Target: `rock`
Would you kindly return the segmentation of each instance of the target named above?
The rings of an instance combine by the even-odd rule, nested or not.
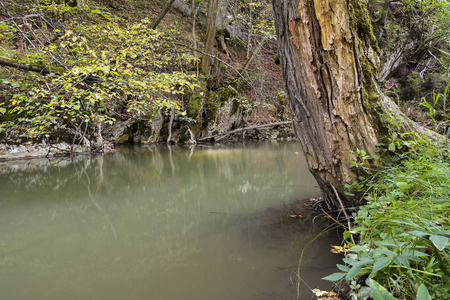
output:
[[[9,160],[33,158],[62,156],[77,153],[81,153],[90,152],[90,143],[86,137],[80,140],[73,130],[61,128],[58,131],[52,134],[47,138],[43,138],[40,140],[30,140],[20,137],[9,138],[7,142],[0,143],[0,161]]]

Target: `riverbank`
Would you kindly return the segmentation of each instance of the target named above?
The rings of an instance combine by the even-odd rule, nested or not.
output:
[[[450,299],[449,287],[450,283],[449,267],[450,263],[450,167],[449,160],[450,152],[447,144],[437,144],[426,137],[413,134],[396,137],[382,155],[381,165],[374,166],[369,163],[369,158],[354,166],[366,171],[360,177],[360,182],[354,184],[354,188],[364,194],[364,200],[367,204],[360,207],[353,226],[344,235],[346,244],[350,246],[342,265],[338,265],[340,272],[327,276],[328,280],[348,283],[352,289],[349,296],[353,299],[364,299],[369,295],[374,299]],[[351,236],[360,240],[357,245],[351,240]]]

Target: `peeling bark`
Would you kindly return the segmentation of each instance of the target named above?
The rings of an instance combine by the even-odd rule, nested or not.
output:
[[[357,176],[356,172],[350,168],[349,162],[356,159],[351,152],[360,149],[373,156],[378,142],[377,131],[379,120],[375,111],[380,99],[376,90],[375,77],[379,61],[370,36],[365,36],[365,24],[361,24],[360,16],[351,16],[350,11],[359,14],[361,7],[352,6],[354,1],[320,0],[273,0],[282,73],[285,79],[287,92],[292,103],[294,118],[294,127],[297,135],[301,142],[310,169],[325,194],[331,198],[335,199],[333,185],[347,207],[354,204],[354,200],[344,194],[346,190],[345,184],[349,184],[356,180]]]
[[[358,172],[350,167],[350,161],[357,161],[353,153],[362,149],[369,155],[374,155],[379,139],[385,130],[386,126],[381,119],[382,115],[391,119],[400,130],[426,132],[422,127],[417,125],[402,114],[395,103],[381,93],[376,77],[379,66],[378,54],[379,50],[372,28],[365,1],[360,0],[273,0],[276,27],[281,66],[287,92],[292,104],[294,129],[300,141],[311,171],[325,195],[339,208],[339,197],[347,207],[357,205],[357,199],[346,195],[347,185],[357,180]],[[433,132],[431,136],[438,137]]]

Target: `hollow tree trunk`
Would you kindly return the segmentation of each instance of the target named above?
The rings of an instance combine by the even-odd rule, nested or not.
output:
[[[360,0],[273,0],[280,58],[287,91],[293,107],[293,125],[300,141],[310,169],[326,196],[336,201],[334,186],[346,206],[354,205],[354,199],[345,195],[346,185],[356,180],[358,174],[350,168],[350,161],[355,159],[351,151],[363,150],[369,155],[374,155],[379,134],[377,129],[381,123],[377,111],[381,106],[381,98],[376,85],[376,76],[378,65],[377,46],[365,4]]]

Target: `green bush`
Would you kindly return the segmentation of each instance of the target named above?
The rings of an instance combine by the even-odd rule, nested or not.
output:
[[[357,245],[346,242],[351,246],[344,261],[345,265],[337,265],[341,271],[324,278],[333,281],[344,279],[352,288],[355,299],[362,299],[370,294],[375,299],[442,299],[450,299],[450,165],[448,160],[450,153],[448,145],[438,145],[426,137],[412,133],[398,136],[391,142],[395,147],[384,150],[384,166],[381,171],[368,173],[363,184],[366,194],[367,205],[361,207],[356,218],[354,228],[344,234],[344,237],[359,236],[361,242]],[[397,151],[401,147],[402,152]]]

